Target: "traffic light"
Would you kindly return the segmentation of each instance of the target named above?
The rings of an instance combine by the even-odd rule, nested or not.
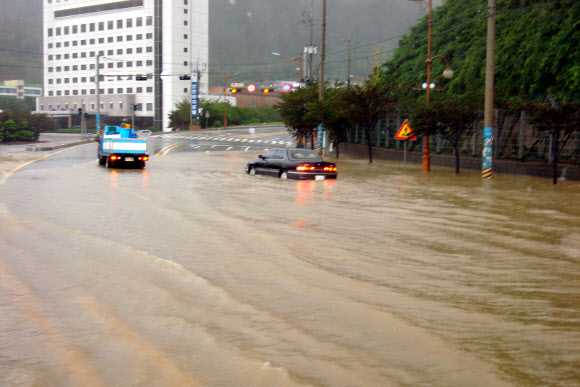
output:
[[[269,88],[263,88],[262,91],[264,93],[270,93],[272,90]]]
[[[179,78],[181,80],[191,80],[191,76],[189,75],[180,75]]]

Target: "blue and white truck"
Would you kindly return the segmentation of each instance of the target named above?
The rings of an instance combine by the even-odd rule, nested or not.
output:
[[[144,168],[149,157],[147,153],[147,140],[144,138],[139,138],[135,130],[125,123],[120,126],[105,126],[101,136],[96,140],[99,141],[98,154],[99,165],[105,166],[109,168],[121,165],[133,166],[139,168]]]

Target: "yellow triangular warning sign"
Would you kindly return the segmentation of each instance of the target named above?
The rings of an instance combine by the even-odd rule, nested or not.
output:
[[[417,140],[417,139],[409,123],[408,119],[406,119],[395,136],[394,139],[401,140]]]

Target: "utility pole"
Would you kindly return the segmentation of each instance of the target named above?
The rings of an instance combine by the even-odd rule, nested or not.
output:
[[[496,5],[496,0],[488,0],[487,42],[486,61],[485,105],[484,106],[484,132],[483,141],[482,164],[482,178],[492,178],[493,143],[494,139],[493,135],[494,129],[494,65],[495,47],[496,27],[495,23]]]
[[[322,25],[321,48],[321,59],[319,73],[319,100],[322,101],[324,92],[324,73],[325,51],[326,22],[326,0],[322,0]],[[317,150],[322,155],[325,147],[324,140],[325,132],[323,128],[323,123],[321,123],[318,128],[318,139]]]
[[[96,124],[96,132],[100,134],[100,59],[101,55],[99,53],[96,58],[96,99],[97,103]]]
[[[347,81],[347,86],[350,90],[351,84],[351,37],[349,32],[348,37],[348,62]]]

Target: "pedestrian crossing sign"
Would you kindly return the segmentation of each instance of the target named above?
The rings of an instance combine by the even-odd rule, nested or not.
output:
[[[395,136],[394,139],[401,140],[417,140],[417,139],[409,123],[408,119],[406,119]]]

